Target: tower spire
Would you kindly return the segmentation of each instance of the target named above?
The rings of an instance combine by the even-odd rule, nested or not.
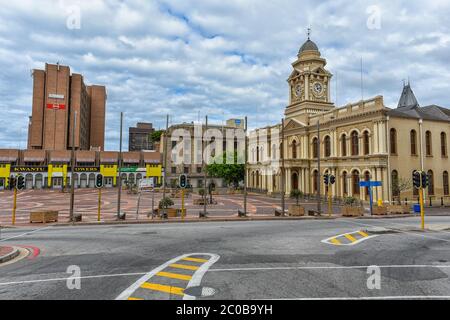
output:
[[[307,30],[307,35],[309,41],[310,39],[311,31],[311,27],[308,27]]]

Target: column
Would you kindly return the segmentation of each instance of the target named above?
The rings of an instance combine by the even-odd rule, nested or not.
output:
[[[374,154],[378,154],[379,153],[378,138],[378,121],[376,121],[373,126],[373,152]]]

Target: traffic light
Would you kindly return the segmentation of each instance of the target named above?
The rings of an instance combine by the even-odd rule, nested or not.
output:
[[[23,190],[25,187],[25,180],[24,176],[20,175],[17,177],[17,181],[16,186],[17,190]]]
[[[103,176],[102,174],[98,174],[96,178],[96,188],[102,188],[103,186]]]
[[[425,173],[427,172],[422,172],[421,175],[421,186],[422,188],[426,188],[427,187],[429,183],[429,179],[427,174]]]
[[[413,184],[415,188],[419,189],[421,186],[421,172],[416,170],[416,171],[413,172]]]
[[[181,174],[179,177],[179,184],[180,188],[186,188],[187,186],[187,176],[185,174]]]
[[[327,174],[325,174],[323,178],[324,178],[324,184],[327,185],[329,184],[329,175]]]
[[[334,175],[331,175],[329,178],[330,185],[331,183],[332,185],[335,184],[336,180]]]
[[[16,187],[16,178],[12,176],[10,177],[9,178],[8,185],[11,191],[12,190]]]

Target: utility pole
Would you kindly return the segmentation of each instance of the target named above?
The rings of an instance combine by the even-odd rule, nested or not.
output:
[[[206,149],[207,145],[207,141],[205,140],[206,134],[208,130],[208,116],[205,116],[205,132],[203,135],[203,142],[202,155],[203,153],[202,159],[204,175],[204,204],[203,213],[205,218],[206,216],[206,203],[207,197],[206,193],[207,183],[207,174],[205,156],[204,150]]]
[[[244,144],[245,145],[244,148],[245,155],[244,156],[244,188],[244,214],[247,214],[247,167],[248,156],[247,158],[248,148],[247,131],[248,129],[247,116],[245,116]]]
[[[319,216],[321,213],[321,190],[320,186],[321,184],[320,175],[321,177],[320,170],[321,170],[320,165],[320,122],[318,118],[317,123],[317,147],[316,145],[317,151],[317,163],[318,167],[317,184],[317,209]]]
[[[120,137],[119,150],[118,169],[118,177],[117,181],[118,189],[118,194],[117,213],[117,217],[118,221],[120,219],[121,199],[121,192],[122,186],[121,177],[122,157],[122,139],[123,119],[123,112],[121,112],[120,115]]]
[[[70,183],[71,181],[70,200],[70,207],[69,214],[70,220],[73,224],[75,222],[74,219],[74,189],[75,181],[74,183],[75,162],[75,150],[74,152],[75,145],[74,147],[75,141],[75,129],[76,125],[77,111],[76,112],[75,110],[74,115],[72,130],[72,139],[71,144],[72,142],[71,155],[71,178]]]
[[[281,202],[282,216],[286,215],[285,214],[285,194],[286,190],[285,179],[286,181],[285,172],[284,149],[284,117],[281,121],[281,143],[280,147],[281,167],[281,182],[282,186],[281,191]]]
[[[164,204],[165,203],[166,191],[166,177],[168,172],[167,167],[167,153],[168,147],[167,149],[168,137],[168,136],[169,114],[166,117],[166,130],[164,134],[163,149],[163,164],[163,170],[164,168],[163,177],[163,197],[162,204],[163,202],[162,209],[162,217],[165,218],[166,216],[166,212]]]

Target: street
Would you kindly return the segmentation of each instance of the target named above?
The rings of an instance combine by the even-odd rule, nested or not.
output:
[[[450,298],[450,217],[427,217],[427,227],[434,230],[419,231],[419,218],[411,217],[388,219],[354,219],[188,223],[85,226],[81,227],[45,226],[2,230],[0,245],[21,247],[27,254],[0,266],[0,299],[195,299],[343,299],[348,298],[367,299]],[[370,266],[380,267],[380,289],[369,288]],[[75,288],[77,280],[81,280],[79,289]],[[71,279],[72,274],[80,277]],[[80,270],[78,275],[72,270]]]

